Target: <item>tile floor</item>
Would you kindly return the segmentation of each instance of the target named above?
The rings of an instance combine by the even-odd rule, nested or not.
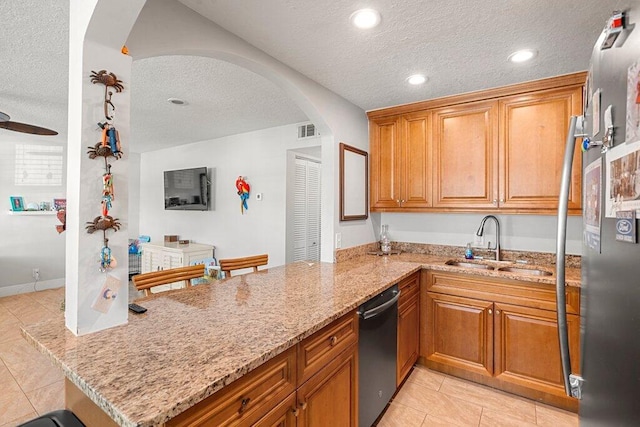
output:
[[[394,399],[377,427],[475,426],[551,426],[555,427],[578,426],[577,415],[429,370],[418,365]],[[20,326],[33,323],[63,315],[61,305],[64,298],[64,289],[60,288],[0,298],[0,427],[13,426],[47,412],[64,407],[63,390],[63,374],[46,358],[21,337]]]
[[[63,315],[61,304],[64,298],[64,288],[60,288],[0,298],[0,427],[13,426],[47,412],[64,407],[63,384],[63,376],[59,368],[54,367],[47,357],[40,353],[21,336],[20,326],[30,324]]]
[[[416,366],[408,379],[393,400],[377,427],[416,427],[439,426],[481,426],[520,427],[539,426],[560,427],[579,426],[578,415],[503,392],[436,372],[420,366]]]

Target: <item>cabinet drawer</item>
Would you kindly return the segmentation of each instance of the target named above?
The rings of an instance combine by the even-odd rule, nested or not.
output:
[[[398,287],[400,292],[399,303],[399,310],[416,295],[418,295],[419,290],[420,278],[420,272],[417,272],[402,280],[398,283]]]
[[[297,422],[296,415],[296,393],[292,393],[275,408],[252,426],[255,427],[295,427]]]
[[[295,376],[296,348],[292,347],[236,381],[169,421],[166,426],[197,426],[212,425],[221,426],[252,425],[279,404],[289,395],[295,391],[296,385]]]
[[[490,277],[482,277],[469,274],[429,271],[427,278],[427,291],[458,296],[517,305],[552,311],[556,311],[556,291],[554,285]],[[580,314],[579,288],[565,287],[567,314]]]
[[[358,341],[358,317],[355,310],[330,324],[299,343],[297,367],[298,373],[298,385],[302,384],[329,362],[350,346]]]

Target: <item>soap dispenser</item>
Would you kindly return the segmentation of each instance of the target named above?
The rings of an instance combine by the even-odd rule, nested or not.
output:
[[[473,253],[471,246],[471,243],[467,243],[465,251],[465,259],[472,259],[474,258]]]

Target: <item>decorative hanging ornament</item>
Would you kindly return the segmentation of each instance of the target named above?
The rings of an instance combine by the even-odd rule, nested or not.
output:
[[[240,196],[241,203],[240,206],[242,215],[244,214],[244,210],[248,210],[248,205],[247,201],[250,195],[250,186],[241,175],[236,181],[237,194]]]
[[[100,272],[104,272],[109,269],[115,268],[117,266],[117,262],[115,258],[112,254],[110,249],[105,240],[105,247],[104,245],[101,251],[100,264]]]

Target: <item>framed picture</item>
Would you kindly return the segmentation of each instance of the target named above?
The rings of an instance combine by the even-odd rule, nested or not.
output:
[[[59,199],[53,199],[53,206],[54,210],[58,211],[64,209],[66,209],[66,199],[61,198]]]
[[[12,196],[10,197],[11,207],[12,211],[24,211],[24,202],[22,197],[20,196]]]

